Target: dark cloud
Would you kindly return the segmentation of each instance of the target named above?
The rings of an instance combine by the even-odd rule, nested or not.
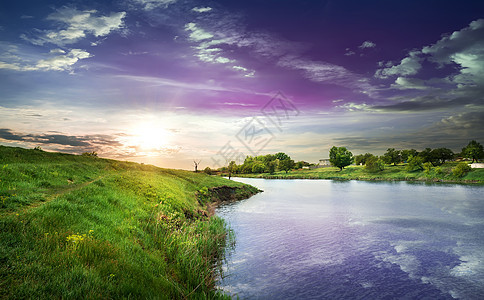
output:
[[[33,143],[48,144],[65,146],[80,147],[112,146],[120,146],[121,144],[107,135],[96,135],[76,136],[72,136],[60,134],[28,134],[16,133],[10,129],[2,128],[4,129],[0,129],[0,139],[11,141],[17,141]]]

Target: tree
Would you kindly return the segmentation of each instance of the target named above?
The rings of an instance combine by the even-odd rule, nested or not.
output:
[[[266,167],[264,163],[259,161],[256,161],[252,166],[252,173],[262,173],[264,172]]]
[[[278,153],[277,153],[274,155],[276,159],[279,159],[281,161],[286,159],[290,159],[290,158],[287,154],[280,152]]]
[[[423,164],[424,162],[422,157],[420,156],[410,156],[408,159],[406,167],[407,172],[408,171],[412,171],[423,170]]]
[[[411,156],[417,156],[418,154],[417,150],[413,149],[407,149],[405,150],[401,150],[401,157],[402,161],[407,162],[408,158]]]
[[[279,168],[280,170],[284,170],[286,173],[293,168],[295,164],[294,161],[295,160],[290,159],[290,157],[287,158],[282,160],[280,160],[279,164]]]
[[[339,147],[333,146],[330,150],[329,156],[330,158],[330,163],[334,166],[340,168],[340,171],[346,166],[350,165],[353,161],[353,154],[344,147]]]
[[[205,171],[202,171],[208,175],[212,175],[213,172],[211,168],[207,166],[204,170]]]
[[[454,168],[452,170],[453,175],[457,177],[462,177],[472,170],[470,166],[466,163],[465,162],[461,162]]]
[[[446,160],[451,160],[454,156],[454,155],[453,151],[447,148],[436,148],[438,149],[433,149],[430,153],[431,160],[430,162],[434,167],[437,166],[444,164]]]
[[[482,145],[473,139],[472,141],[470,141],[468,145],[462,149],[462,153],[465,157],[470,158],[472,158],[472,163],[473,163],[484,157],[484,149]]]
[[[430,148],[425,148],[425,150],[424,150],[419,153],[418,154],[418,158],[419,156],[422,160],[422,163],[427,162],[431,162],[432,160],[432,149]]]
[[[200,159],[198,162],[195,160],[193,161],[194,163],[195,172],[198,172],[198,167],[201,161]]]
[[[274,174],[275,171],[277,166],[277,162],[274,160],[267,163],[267,170],[270,174]]]
[[[395,148],[388,148],[386,153],[383,155],[383,159],[387,164],[391,164],[393,163],[395,167],[396,165],[396,164],[401,162],[401,151],[399,150],[395,150]]]
[[[364,153],[366,154],[362,154],[355,156],[355,164],[358,165],[366,165],[367,162],[369,158],[374,157],[376,157],[373,154],[369,153]]]
[[[383,171],[384,169],[384,163],[382,160],[375,156],[372,156],[366,160],[365,167],[366,170],[370,172],[376,172]]]
[[[227,168],[229,175],[229,180],[231,177],[232,173],[234,173],[236,171],[237,167],[236,163],[234,162],[236,161],[231,161],[228,166]]]

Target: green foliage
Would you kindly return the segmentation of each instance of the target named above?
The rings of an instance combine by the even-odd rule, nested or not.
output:
[[[280,160],[279,163],[279,169],[286,172],[287,174],[293,167],[294,169],[295,161],[289,158],[285,158],[287,159]]]
[[[418,152],[414,149],[404,149],[406,150],[401,150],[401,158],[403,162],[407,162],[407,161],[410,156],[414,156],[414,157],[418,155]]]
[[[353,154],[344,147],[339,147],[333,146],[330,150],[329,156],[330,160],[330,163],[334,166],[340,168],[340,170],[343,170],[343,168],[349,165],[353,162]]]
[[[213,174],[213,170],[209,167],[208,166],[204,169],[204,173],[208,175],[212,175]]]
[[[424,161],[422,157],[420,156],[410,156],[407,161],[406,170],[410,172],[415,171],[419,171],[423,170],[423,165]]]
[[[258,161],[256,162],[252,165],[252,173],[263,173],[265,170],[265,166],[263,162]]]
[[[98,156],[97,152],[93,151],[91,152],[86,152],[82,153],[82,156],[92,157],[96,157]]]
[[[384,162],[388,164],[392,164],[396,165],[401,162],[401,152],[400,150],[396,150],[393,148],[388,148],[386,153],[384,154],[382,158]]]
[[[425,162],[423,165],[423,169],[426,174],[429,174],[432,169],[433,166],[432,163],[428,162]]]
[[[375,172],[379,172],[384,170],[384,162],[380,159],[375,156],[371,156],[366,160],[365,169],[369,172],[373,173]]]
[[[453,175],[457,177],[462,177],[472,170],[472,169],[467,163],[463,162],[461,162],[454,168],[452,170]]]
[[[364,153],[366,154],[362,154],[355,156],[355,164],[358,165],[366,165],[367,162],[370,158],[375,157],[373,154],[369,153]]]
[[[433,149],[430,154],[431,159],[430,163],[431,162],[433,166],[439,166],[445,163],[445,161],[453,159],[455,155],[454,155],[453,151],[447,148],[436,148],[438,149]]]
[[[462,153],[465,157],[470,158],[472,159],[472,163],[479,160],[480,159],[484,158],[484,149],[482,145],[473,139],[472,141],[470,141],[468,145],[462,149]]]
[[[209,189],[218,186],[236,187],[238,191],[245,190],[247,186],[218,177],[208,176],[202,173],[165,169],[134,163],[0,146],[0,251],[1,297],[16,299],[32,298],[45,299],[77,298],[114,299],[214,299],[223,297],[215,288],[215,280],[220,268],[226,245],[231,242],[224,221],[216,217],[208,217],[207,207],[203,203],[210,198]]]
[[[290,159],[290,157],[286,154],[282,152],[278,152],[280,153],[277,153],[274,155],[276,159],[278,159],[280,161],[287,159]]]

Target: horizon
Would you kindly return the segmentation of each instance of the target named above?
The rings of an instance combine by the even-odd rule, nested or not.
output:
[[[472,140],[484,142],[484,1],[435,1],[396,3],[376,1],[205,1],[159,0],[83,1],[50,1],[48,5],[30,1],[18,1],[0,4],[0,145],[28,148],[39,146],[44,150],[79,154],[96,150],[100,157],[152,164],[160,167],[193,170],[193,160],[201,161],[200,169],[221,167],[231,160],[239,160],[246,156],[285,152],[297,161],[317,162],[328,157],[331,146],[345,146],[355,155],[369,152],[380,156],[389,148],[418,150],[445,147],[458,152]]]

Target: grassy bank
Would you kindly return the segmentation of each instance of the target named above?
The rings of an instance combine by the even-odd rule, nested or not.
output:
[[[235,176],[257,178],[280,179],[323,179],[346,180],[368,180],[399,181],[403,180],[408,181],[448,182],[465,183],[484,183],[484,169],[474,169],[461,178],[453,175],[452,170],[458,163],[451,163],[446,163],[438,168],[432,168],[429,172],[421,171],[406,171],[405,165],[388,166],[382,171],[372,173],[367,171],[364,166],[349,166],[340,171],[339,168],[331,167],[321,168],[310,170],[305,169],[301,170],[294,170],[287,173],[283,171],[272,174],[267,173],[259,174],[238,174]]]
[[[154,299],[223,298],[214,288],[226,244],[231,239],[227,235],[227,228],[221,218],[209,216],[208,205],[215,200],[227,200],[247,197],[257,192],[255,188],[221,178],[193,172],[165,169],[134,163],[0,146],[0,298],[150,298]]]

